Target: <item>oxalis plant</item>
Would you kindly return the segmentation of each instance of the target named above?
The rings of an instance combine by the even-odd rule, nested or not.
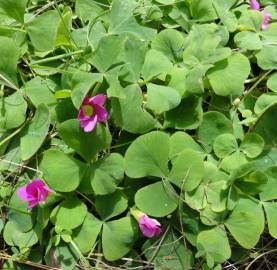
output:
[[[205,269],[274,269],[273,259],[277,252],[274,240],[277,236],[277,71],[277,20],[276,0],[247,1],[236,0],[0,0],[0,173],[0,233],[0,268],[22,270],[42,269],[63,270],[92,269]]]

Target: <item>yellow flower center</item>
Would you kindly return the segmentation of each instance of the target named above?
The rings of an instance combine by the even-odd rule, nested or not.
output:
[[[83,108],[85,117],[86,116],[92,116],[94,111],[94,110],[93,106],[89,105],[84,105]]]

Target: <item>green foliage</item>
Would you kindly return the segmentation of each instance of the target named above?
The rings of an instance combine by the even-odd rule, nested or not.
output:
[[[76,228],[82,224],[86,216],[87,212],[87,208],[85,204],[78,199],[74,197],[69,197],[69,198],[62,202],[57,206],[54,209],[51,214],[50,219],[53,224],[57,227],[59,226],[60,228],[70,230]]]
[[[3,37],[0,37],[0,51],[1,51],[0,55],[1,59],[0,70],[0,79],[1,83],[10,87],[14,89],[17,89],[17,84],[18,86],[16,71],[17,73],[17,64],[19,57],[19,51],[17,47],[15,42],[11,39],[6,37],[1,36]]]
[[[45,1],[7,0],[0,2],[0,208],[1,212],[0,227],[5,243],[5,250],[13,257],[4,264],[5,269],[31,269],[29,261],[67,270],[77,270],[77,265],[84,268],[125,268],[146,267],[156,269],[193,269],[218,270],[240,260],[237,255],[238,251],[264,248],[265,239],[277,238],[277,150],[277,130],[276,126],[277,104],[277,44],[277,30],[275,1],[261,0],[261,8],[269,12],[272,18],[266,30],[261,28],[263,17],[262,10],[251,10],[247,1],[195,0],[182,1],[166,0],[105,0]],[[84,108],[82,100],[99,94],[106,95],[104,106],[108,114],[107,121],[99,121],[91,132],[85,132],[78,117],[80,108],[85,111],[86,117],[93,118],[101,109],[100,104]],[[27,209],[28,203],[19,199],[16,191],[37,178],[42,179],[51,190],[46,200],[40,192],[36,192],[41,201],[31,210]],[[154,218],[161,224],[161,234],[146,240],[139,226],[141,213]]]
[[[43,173],[45,179],[50,186],[52,188],[58,191],[64,192],[68,192],[72,191],[76,189],[80,183],[83,176],[85,167],[83,163],[65,154],[60,151],[52,149],[44,152],[42,159],[40,163],[40,168]]]

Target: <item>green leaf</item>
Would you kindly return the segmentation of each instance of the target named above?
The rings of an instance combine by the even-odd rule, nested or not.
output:
[[[79,226],[83,223],[85,218],[87,214],[87,208],[85,204],[76,197],[68,197],[67,199],[62,202],[57,206],[54,209],[51,213],[50,219],[52,223],[56,226],[60,226],[62,228],[66,230],[71,230],[78,227]]]
[[[195,96],[190,96],[188,97],[183,99],[178,107],[168,112],[166,112],[164,126],[165,128],[170,127],[178,129],[187,130],[195,129],[199,126],[202,121],[203,117],[202,103],[202,99]]]
[[[22,89],[31,101],[34,106],[38,107],[39,104],[43,103],[49,106],[49,108],[52,104],[52,106],[56,104],[56,99],[53,93],[55,91],[56,85],[52,80],[38,76],[35,77],[35,78],[27,82],[22,88]]]
[[[18,166],[23,165],[23,162],[21,158],[20,141],[20,136],[18,136],[11,140],[11,142],[9,144],[4,157],[0,159],[0,170],[5,170],[11,172],[18,170]]]
[[[205,192],[205,186],[202,182],[197,188],[192,191],[189,192],[185,192],[185,201],[189,207],[196,210],[200,210],[206,207],[207,206],[207,202]]]
[[[260,115],[264,112],[270,107],[274,104],[277,103],[277,95],[274,93],[266,93],[261,95],[260,95],[257,100],[255,104],[254,111],[256,114]]]
[[[217,15],[213,6],[212,0],[199,0],[195,1],[190,1],[190,8],[192,15],[193,19],[200,22],[204,22],[211,21],[217,19]]]
[[[33,156],[38,150],[42,145],[48,133],[49,128],[50,124],[50,112],[48,108],[45,104],[40,104],[37,108],[36,114],[35,115],[33,119],[23,132],[20,143],[21,145],[21,154],[22,160],[27,160]]]
[[[69,34],[72,28],[72,16],[73,16],[71,8],[68,6],[66,6],[63,10],[63,14],[61,14],[60,19],[58,26],[57,33],[56,37],[55,44],[56,47],[61,46],[70,46],[74,45],[71,42],[71,35]]]
[[[277,125],[273,124],[275,120],[274,116],[277,115],[277,103],[275,103],[264,112],[259,119],[259,120],[254,128],[254,132],[257,133],[264,139],[266,146],[275,146],[277,142]]]
[[[0,100],[0,128],[5,129],[12,129],[17,127],[24,123],[24,122],[26,118],[27,104],[22,95],[17,92],[16,92],[11,95],[7,97],[3,98],[3,96]]]
[[[246,198],[241,198],[238,202],[235,208],[225,223],[226,226],[232,235],[239,244],[243,247],[247,249],[251,249],[256,245],[259,240],[261,235],[264,230],[264,216],[262,206],[261,204],[258,204],[250,199]]]
[[[267,86],[268,88],[276,93],[277,93],[277,73],[274,73],[272,76],[271,75],[267,81]]]
[[[151,48],[161,52],[166,56],[172,61],[175,62],[179,62],[182,60],[182,56],[184,47],[185,40],[183,34],[180,32],[174,29],[165,29],[158,33],[155,37],[151,44]]]
[[[55,92],[55,98],[57,99],[61,99],[70,98],[71,96],[72,91],[71,90],[67,90],[65,89],[63,90],[59,90]]]
[[[231,52],[229,48],[220,48],[218,47],[223,38],[220,33],[218,26],[214,24],[204,24],[200,25],[194,24],[186,40],[185,49],[183,56],[183,59],[186,64],[191,67],[193,71],[191,75],[191,81],[193,81],[193,78],[196,77],[202,78],[207,70],[213,66],[210,64],[213,64],[230,56]],[[192,92],[196,92],[196,90],[189,90]],[[193,83],[196,84],[196,82]]]
[[[0,82],[9,87],[14,88],[12,89],[17,89],[18,84],[17,79],[17,65],[19,58],[19,51],[16,45],[15,41],[9,38],[3,36],[1,37],[0,38]]]
[[[175,0],[156,0],[154,1],[164,5],[170,5],[175,3]]]
[[[0,2],[0,10],[1,14],[2,12],[8,16],[14,19],[22,24],[24,23],[24,16],[26,5],[27,7],[28,0],[6,0]]]
[[[268,226],[269,232],[272,237],[276,239],[277,237],[277,203],[271,202],[264,202],[263,205],[266,213]]]
[[[198,130],[198,135],[200,142],[201,142],[208,145],[212,145],[214,142],[217,136],[218,136],[225,133],[232,134],[233,132],[232,122],[222,114],[218,112],[214,111],[210,111],[206,113],[205,112],[203,119],[203,121]]]
[[[118,66],[107,73],[105,77],[109,85],[109,87],[107,90],[107,95],[109,98],[113,97],[121,99],[126,99],[126,95],[124,91],[124,89],[121,84],[119,78],[120,75],[119,72],[125,72],[125,74],[123,75],[129,74],[129,70],[126,71],[129,65],[125,65],[127,66]],[[128,77],[125,78],[128,79]],[[126,68],[125,70],[123,69]]]
[[[277,23],[271,21],[271,22],[268,26],[268,28],[262,31],[260,31],[260,34],[262,38],[264,44],[276,43],[277,41],[276,35],[277,33]],[[270,5],[266,7],[265,10],[266,11],[271,15],[274,20],[276,19],[276,12],[273,8],[272,10],[273,5]]]
[[[237,19],[235,15],[230,9],[236,4],[236,0],[220,1],[222,0],[214,0],[213,3],[213,4],[218,16],[223,24],[225,25],[229,32],[234,32],[237,28],[237,23],[238,25]]]
[[[250,50],[258,50],[262,49],[262,43],[261,41],[258,33],[247,31],[242,31],[244,32],[240,32],[235,35],[234,40],[238,47],[243,49]]]
[[[249,31],[260,32],[262,21],[263,23],[263,17],[261,12],[257,10],[245,9],[244,9],[239,19],[239,29],[245,31]]]
[[[185,150],[179,154],[177,158],[173,160],[172,164],[172,168],[168,176],[169,180],[180,188],[186,191],[191,191],[197,187],[200,183],[204,175],[204,163],[201,155],[192,150]]]
[[[24,248],[31,247],[37,243],[39,239],[38,238],[38,234],[36,230],[32,229],[27,232],[22,232],[18,226],[13,223],[8,221],[5,226],[3,234],[5,242],[9,245],[12,246],[17,246],[20,248]]]
[[[122,60],[127,64],[123,66],[122,67],[120,71],[120,77],[122,74],[122,80],[135,83],[140,79],[140,74],[144,61],[145,56],[147,49],[147,44],[143,41],[130,38],[126,41]]]
[[[119,259],[128,253],[131,249],[137,232],[137,228],[134,221],[129,217],[124,217],[124,218],[109,222],[104,224],[103,228],[102,241],[103,250],[104,256],[108,261],[114,261]]]
[[[81,71],[79,71],[74,74],[72,78],[72,87],[73,89],[71,97],[72,97],[72,101],[74,105],[77,109],[79,109],[84,99],[89,91],[94,87],[96,83],[101,83],[103,79],[102,75],[98,73],[89,73]]]
[[[109,35],[104,37],[100,40],[100,41],[98,46],[91,59],[89,60],[91,64],[95,66],[99,72],[100,71],[102,73],[106,72],[111,66],[119,62],[119,56],[121,51],[123,50],[125,42],[127,41],[127,37]]]
[[[181,101],[181,98],[178,92],[178,91],[173,88],[150,83],[148,84],[147,85],[147,107],[156,113],[159,114],[173,109],[179,105]]]
[[[213,146],[214,151],[217,157],[222,158],[223,158],[231,154],[237,150],[238,149],[238,145],[235,137],[231,134],[222,134],[215,138],[215,140]]]
[[[99,160],[91,165],[90,170],[91,175],[90,177],[93,190],[96,195],[105,195],[111,193],[115,191],[118,184],[120,183],[124,176],[124,159],[120,154],[116,153],[112,153],[111,155]]]
[[[194,151],[199,153],[200,154],[204,152],[203,148],[193,140],[193,138],[188,134],[184,132],[178,131],[179,132],[175,132],[170,138],[170,151],[169,158],[171,159],[182,153],[183,150],[194,150]]]
[[[110,35],[115,35],[126,34],[130,35],[139,39],[148,41],[153,39],[154,35],[156,34],[156,30],[139,25],[133,15],[133,11],[135,7],[135,3],[131,0],[127,0],[123,2],[120,0],[113,0],[112,7],[110,16],[109,27],[108,31]]]
[[[126,152],[125,156],[126,168],[126,173],[129,177],[134,178],[141,178],[147,176],[165,177],[168,172],[168,164],[169,148],[169,137],[166,133],[155,131],[150,133],[143,135],[134,140]],[[164,147],[159,147],[162,145]]]
[[[32,44],[37,52],[47,52],[52,51],[55,47],[56,38],[57,34],[60,17],[57,11],[58,10],[52,10],[48,11],[43,13],[44,14],[39,15],[29,23],[28,24],[26,29],[29,36]]]
[[[262,152],[264,148],[264,142],[263,138],[259,135],[254,133],[250,133],[245,136],[240,146],[240,149],[250,158],[254,158],[260,155]]]
[[[57,191],[65,192],[69,192],[74,190],[78,187],[85,172],[85,166],[80,162],[71,157],[66,155],[58,150],[51,149],[43,153],[41,162],[39,167],[43,174],[44,179],[46,180],[50,187]]]
[[[244,154],[237,150],[237,151],[228,156],[227,156],[222,160],[221,164],[221,168],[227,172],[229,172],[230,173],[241,165],[247,163],[247,160]]]
[[[261,193],[260,192],[260,197],[262,201],[276,200],[277,198],[277,166],[274,166],[270,167],[266,170],[264,172],[266,175],[268,179],[268,180]]]
[[[135,201],[136,205],[140,210],[149,215],[156,217],[162,217],[166,216],[174,211],[177,207],[177,199],[173,196],[176,196],[174,191],[170,184],[165,185],[161,182],[157,182],[157,183],[146,186],[137,191],[135,197]]]
[[[20,249],[22,248],[26,248],[34,246],[39,240],[40,233],[37,228],[37,227],[34,228],[25,233],[19,230],[14,229],[12,232],[12,239],[14,243],[14,245],[19,247]]]
[[[159,76],[161,76],[161,78],[165,78],[166,74],[173,68],[173,64],[170,61],[162,52],[153,49],[149,49],[146,55],[143,67],[141,72],[143,77],[146,82],[150,81],[155,78]]]
[[[229,189],[227,189],[227,186],[226,181],[222,180],[224,181],[217,181],[209,183],[209,185],[207,185],[205,191],[207,198],[207,200],[210,205],[211,210],[215,212],[221,212],[225,210],[226,210],[226,203],[228,196]]]
[[[101,196],[97,196],[95,202],[95,207],[97,211],[101,217],[102,220],[108,220],[122,213],[127,209],[128,205],[128,199],[124,193],[120,191],[114,191],[116,192],[110,194]]]
[[[76,0],[75,7],[76,13],[78,17],[79,18],[85,21],[89,21],[94,19],[95,18],[103,12],[103,8],[97,2],[93,2],[90,0]]]
[[[143,250],[147,259],[152,260],[155,265],[155,268],[160,270],[164,269],[189,270],[193,265],[194,259],[191,250],[188,249],[188,247],[185,247],[183,241],[177,237],[173,230],[170,230],[164,237],[163,245],[160,246],[155,249],[152,248],[157,240],[156,238],[147,240],[143,246]]]
[[[170,79],[168,86],[173,88],[177,90],[181,96],[181,97],[185,97],[189,94],[187,93],[188,89],[186,87],[186,78],[188,71],[186,68],[180,68],[175,66],[173,68],[168,75],[168,76]]]
[[[213,259],[215,263],[222,263],[229,259],[231,256],[231,250],[227,236],[224,228],[222,227],[214,227],[214,228],[200,232],[200,233],[197,237],[197,246],[198,250],[202,251],[203,250],[204,251],[206,255],[210,255]]]
[[[45,259],[46,259],[48,265],[54,264],[53,263],[53,261],[57,263],[61,269],[66,270],[76,270],[75,266],[77,265],[80,260],[80,254],[76,254],[78,253],[67,243],[61,243],[56,247],[52,247],[52,249],[50,249],[49,255],[47,255]],[[54,259],[53,260],[53,255],[51,257],[51,253],[55,255]]]
[[[15,224],[11,222],[7,221],[9,222],[6,222],[3,233],[3,238],[6,243],[10,246],[14,246],[14,245],[13,241],[12,236],[15,228],[16,229],[18,230]]]
[[[258,171],[255,171],[241,178],[236,180],[235,185],[242,191],[247,194],[251,194],[254,195],[259,193],[263,191],[267,183],[268,179],[266,175],[262,172]]]
[[[277,49],[276,45],[264,45],[262,49],[255,55],[257,59],[257,63],[260,68],[264,70],[268,70],[273,69],[274,71],[277,67]]]
[[[68,146],[72,148],[84,158],[88,162],[92,160],[98,152],[108,148],[111,142],[111,136],[109,130],[103,125],[98,123],[95,129],[91,132],[87,133],[83,131],[78,120],[74,119],[70,119],[58,125],[58,132],[60,136],[65,142]]]
[[[34,208],[33,210],[30,214],[30,215],[22,213],[18,211],[14,210],[9,210],[8,214],[8,218],[9,222],[12,222],[18,229],[19,230],[24,233],[29,231],[33,228],[35,221],[37,213],[37,212]],[[15,192],[14,192],[10,199],[9,204],[10,207],[21,210],[26,211],[27,205],[27,203],[22,201]]]
[[[72,234],[72,238],[82,253],[87,253],[91,251],[96,242],[98,236],[101,230],[103,223],[91,214],[87,212],[87,214],[82,225],[74,230]]]
[[[207,76],[212,87],[216,94],[223,96],[229,96],[227,95],[236,96],[241,95],[244,89],[244,82],[250,74],[250,64],[248,58],[243,55],[239,53],[234,53],[227,59],[216,63],[215,66],[208,71]]]
[[[142,93],[139,87],[135,85],[131,85],[124,88],[124,92],[127,96],[124,98],[112,98],[112,107],[114,112],[113,117],[117,125],[129,132],[134,133],[138,133],[142,134],[150,131],[156,126],[156,122],[154,118],[146,111],[142,109],[142,102],[143,100]],[[132,106],[129,105],[132,104]]]

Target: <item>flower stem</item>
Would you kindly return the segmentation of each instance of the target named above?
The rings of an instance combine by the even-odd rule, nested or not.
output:
[[[23,214],[31,215],[33,213],[25,211],[24,210],[13,207],[4,203],[1,203],[0,206],[3,206],[12,210],[19,212]]]
[[[91,269],[90,265],[88,261],[83,255],[81,251],[80,251],[78,247],[72,239],[70,242],[70,243],[75,251],[77,252],[79,256],[81,261],[85,266],[87,268]]]

